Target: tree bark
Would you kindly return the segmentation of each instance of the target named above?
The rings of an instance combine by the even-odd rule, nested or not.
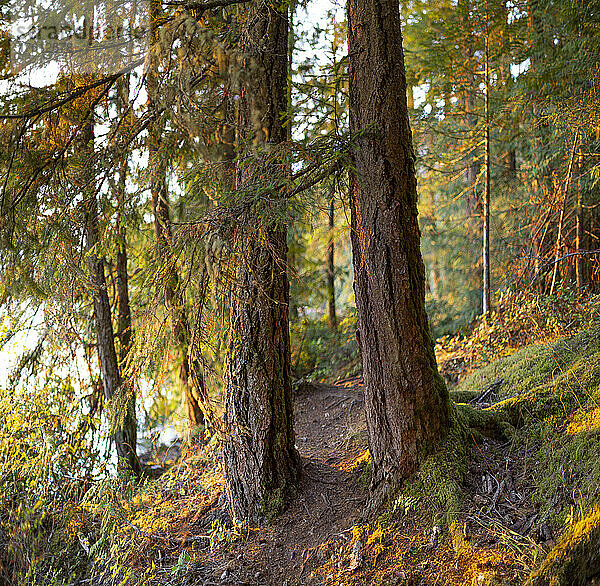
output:
[[[110,303],[105,279],[104,262],[99,254],[98,205],[93,176],[89,173],[85,173],[84,181],[86,192],[84,220],[85,240],[87,252],[87,262],[91,282],[94,314],[96,324],[97,346],[103,391],[106,401],[115,401],[115,408],[124,410],[123,414],[117,412],[112,436],[115,442],[119,464],[125,462],[136,475],[141,473],[141,466],[136,454],[137,426],[135,411],[135,399],[128,398],[124,403],[118,399],[126,393],[121,375],[117,358]],[[90,165],[93,143],[93,129],[91,115],[89,120],[85,122],[81,130],[80,145],[80,153],[86,153],[86,161],[82,164]]]
[[[586,263],[580,252],[587,248],[586,228],[583,208],[584,204],[581,180],[583,159],[581,149],[579,149],[576,163],[577,185],[576,218],[575,252],[578,253],[575,258],[576,289],[578,294],[582,294],[587,285],[587,280]]]
[[[150,183],[158,257],[163,265],[165,277],[164,288],[165,305],[172,313],[174,335],[181,353],[181,363],[179,371],[180,382],[185,396],[189,420],[192,427],[211,427],[211,412],[203,374],[203,366],[200,356],[190,350],[191,331],[184,306],[183,296],[180,290],[176,259],[172,250],[172,238],[170,212],[167,186],[165,153],[160,152],[163,127],[157,115],[158,105],[156,99],[158,91],[158,80],[151,63],[146,72],[146,84],[148,96],[148,108],[151,115],[155,116],[149,127],[148,137],[149,167],[151,175]],[[150,0],[150,24],[151,42],[153,46],[159,42],[158,24],[162,15],[162,0]]]
[[[575,154],[579,137],[579,131],[577,131],[573,141],[573,145],[571,153],[566,177],[563,188],[563,196],[560,210],[555,248],[555,256],[552,274],[552,279],[550,289],[550,296],[554,293],[555,288],[557,284],[561,250],[563,243],[563,238],[565,214],[570,193],[570,184]]]
[[[225,381],[225,435],[223,445],[223,460],[229,504],[234,518],[260,522],[277,512],[284,503],[289,490],[300,475],[300,460],[294,445],[293,416],[290,373],[290,346],[288,312],[289,288],[286,270],[287,253],[286,226],[277,218],[264,218],[250,206],[246,216],[240,220],[234,248],[238,256],[235,285],[230,308],[230,336]],[[285,142],[286,131],[282,124],[282,114],[286,109],[288,23],[286,14],[274,5],[262,1],[254,4],[248,9],[242,43],[247,78],[242,87],[238,110],[239,148],[254,149],[263,161],[256,172],[245,166],[238,171],[238,188],[247,188],[253,184],[268,185],[287,172],[285,156],[277,157],[272,154],[272,145]],[[280,195],[275,195],[269,204],[281,205]]]
[[[372,491],[385,492],[417,471],[421,460],[445,434],[450,423],[448,391],[438,372],[425,307],[425,271],[419,247],[420,234],[417,218],[417,198],[414,159],[407,109],[405,73],[398,3],[391,0],[348,0],[348,21],[350,110],[350,132],[359,135],[352,153],[355,171],[350,182],[352,245],[354,258],[355,288],[365,389],[365,404],[372,465]]]

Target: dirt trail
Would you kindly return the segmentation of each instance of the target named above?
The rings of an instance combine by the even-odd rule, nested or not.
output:
[[[342,543],[349,538],[349,529],[360,521],[360,515],[366,499],[366,491],[350,468],[366,447],[366,440],[362,390],[359,379],[349,379],[336,385],[302,384],[295,397],[295,418],[296,442],[302,458],[304,475],[290,505],[272,527],[262,528],[246,540],[231,543],[220,562],[213,570],[223,584],[302,584],[312,581],[311,573],[325,558],[331,556],[337,540]]]
[[[446,527],[440,527],[432,509],[423,503],[409,510],[391,512],[384,523],[365,523],[361,516],[367,497],[367,488],[360,483],[358,474],[351,471],[367,447],[362,382],[356,377],[333,385],[310,383],[302,384],[295,396],[295,424],[297,445],[303,461],[302,479],[286,510],[273,525],[250,529],[249,536],[236,540],[228,540],[211,551],[207,543],[199,546],[194,584],[208,586],[226,584],[259,585],[396,584],[404,586],[447,585],[460,586],[484,583],[493,576],[504,584],[520,584],[527,570],[521,558],[524,549],[536,547],[537,517],[526,472],[521,469],[519,454],[511,453],[511,443],[481,436],[474,443],[464,484],[464,509],[460,512],[458,528],[464,528],[464,545],[458,547]],[[212,500],[193,516],[199,521],[194,531],[207,534],[213,520],[228,521],[221,485],[214,487]],[[540,548],[540,555],[552,545],[548,543]]]

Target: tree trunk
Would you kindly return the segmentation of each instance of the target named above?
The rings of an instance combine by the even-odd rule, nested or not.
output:
[[[491,307],[490,276],[490,200],[491,178],[490,143],[490,118],[489,103],[490,83],[489,60],[489,43],[488,16],[486,10],[486,17],[485,62],[485,77],[484,81],[485,99],[485,179],[483,205],[483,240],[482,245],[483,273],[482,296],[482,311],[484,316],[489,314]]]
[[[180,382],[185,396],[191,428],[209,427],[211,414],[204,378],[201,358],[190,349],[191,332],[188,319],[185,312],[183,296],[180,290],[176,261],[171,246],[171,225],[166,174],[166,154],[160,151],[163,127],[158,118],[156,97],[158,93],[158,79],[152,65],[146,72],[149,114],[155,117],[149,126],[148,139],[150,182],[158,256],[163,266],[165,276],[164,289],[165,304],[172,314],[174,335],[181,353],[181,363],[179,373]],[[152,46],[159,42],[158,31],[158,23],[162,15],[162,4],[160,0],[150,0],[150,29]]]
[[[93,177],[88,173],[84,180],[87,193],[84,220],[85,239],[87,252],[87,261],[92,289],[94,314],[96,325],[97,345],[104,398],[113,402],[116,410],[125,410],[124,414],[117,413],[112,434],[120,464],[125,462],[136,475],[142,471],[136,454],[137,426],[135,411],[135,401],[131,402],[131,397],[127,397],[120,372],[115,346],[110,303],[105,279],[104,262],[97,250],[99,242],[98,223],[98,206]],[[85,164],[90,164],[93,141],[93,129],[91,117],[84,124],[80,141],[81,153],[87,153]],[[121,401],[122,396],[127,400]]]
[[[348,0],[349,81],[350,95],[350,132],[359,139],[352,154],[355,171],[350,182],[352,238],[358,323],[365,387],[365,402],[372,466],[372,490],[383,492],[417,472],[421,460],[445,434],[450,423],[448,391],[438,372],[425,307],[425,271],[419,247],[420,235],[417,218],[417,198],[414,159],[407,109],[405,74],[398,3],[391,0]]]
[[[333,237],[333,231],[335,227],[335,199],[332,194],[329,211],[329,235],[327,251],[327,285],[328,307],[328,321],[329,327],[333,330],[337,330],[337,318],[335,292],[335,265],[334,261],[335,249],[335,245]]]
[[[565,215],[568,200],[570,192],[570,184],[574,160],[576,150],[579,137],[579,131],[577,131],[575,136],[571,153],[566,177],[563,189],[563,196],[560,210],[555,248],[555,255],[552,273],[552,279],[550,289],[550,296],[554,293],[557,283],[560,260],[561,249],[563,245],[563,238]]]
[[[286,228],[279,219],[261,217],[257,212],[251,210],[238,222],[239,228],[234,245],[238,257],[235,284],[230,310],[230,336],[225,382],[225,435],[223,445],[223,461],[230,507],[234,518],[259,522],[277,512],[285,501],[289,488],[297,481],[300,471],[299,456],[294,446],[293,415],[290,373],[290,345],[288,316],[289,288],[286,270],[287,253]],[[286,14],[263,1],[249,7],[242,44],[248,78],[243,85],[238,110],[240,136],[237,145],[248,150],[253,143],[258,155],[270,157],[254,172],[246,166],[238,172],[238,187],[273,184],[286,173],[285,155],[274,161],[271,145],[284,142],[287,134],[280,118],[286,107],[288,25]],[[271,203],[281,205],[281,194],[274,194]]]
[[[122,384],[128,385],[123,379],[122,374],[127,362],[133,339],[133,334],[128,283],[128,261],[126,243],[126,230],[123,219],[126,187],[128,153],[125,151],[120,162],[119,179],[117,186],[117,248],[116,259],[118,312],[117,329],[117,335],[119,342],[118,362],[120,366]],[[132,387],[129,391],[129,398],[126,407],[127,411],[126,424],[130,430],[129,435],[133,437],[132,441],[134,446],[137,438],[137,421],[135,413],[136,403],[136,393]],[[117,109],[120,116],[124,115],[128,104],[129,96],[129,77],[125,76],[117,83]],[[134,463],[128,462],[136,474],[141,474],[141,466],[136,456]]]
[[[581,181],[582,167],[583,158],[580,148],[577,158],[576,168],[577,178],[576,225],[575,248],[577,255],[575,259],[576,289],[578,294],[582,294],[587,284],[587,277],[585,269],[586,268],[585,261],[580,252],[586,248],[586,233],[583,209],[583,197]]]
[[[293,74],[293,57],[296,44],[295,19],[298,0],[290,0],[288,3],[288,43],[287,47],[288,51],[288,64],[287,101],[287,137],[288,141],[292,141],[292,131],[294,123],[293,110],[292,88]],[[297,246],[295,240],[296,234],[292,228],[288,230],[288,241],[291,245],[288,251],[288,277],[291,281],[292,290],[294,288],[294,284],[298,282],[298,277],[296,269],[296,259],[295,250]],[[299,319],[299,312],[298,301],[294,295],[291,295],[289,305],[289,319],[293,322]]]
[[[118,320],[118,337],[120,344],[118,360],[122,369],[126,362],[132,341],[132,324],[130,306],[128,282],[128,262],[126,244],[126,230],[123,219],[125,198],[128,155],[126,149],[122,156],[119,166],[119,179],[116,186],[117,204],[117,222],[116,226],[117,236],[116,270],[117,274]],[[117,84],[117,110],[119,117],[124,116],[129,99],[129,76],[124,76]]]

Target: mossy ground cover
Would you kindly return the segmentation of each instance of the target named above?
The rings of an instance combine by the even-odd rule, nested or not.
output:
[[[574,336],[543,344],[528,346],[475,372],[458,385],[452,394],[462,399],[474,391],[482,392],[496,384],[492,405],[483,410],[510,424],[512,430],[509,449],[518,468],[526,471],[531,483],[532,499],[536,512],[536,519],[529,531],[533,532],[547,523],[560,541],[539,570],[536,584],[549,584],[553,578],[556,584],[583,584],[592,574],[581,568],[589,566],[589,559],[600,550],[600,519],[597,512],[600,500],[600,329],[596,326]]]
[[[598,547],[600,466],[598,455],[600,451],[600,328],[595,328],[549,343],[528,346],[475,372],[450,393],[455,400],[471,400],[500,380],[486,400],[490,407],[457,405],[455,427],[438,453],[425,460],[418,476],[390,499],[388,507],[379,514],[356,521],[349,529],[320,539],[293,557],[276,557],[289,575],[288,584],[379,584],[518,585],[536,572],[537,584],[549,584],[558,574],[558,584],[578,584],[587,560],[594,560]],[[134,567],[139,577],[153,565],[166,584],[192,583],[201,576],[234,576],[243,560],[255,559],[256,584],[270,583],[265,569],[260,566],[262,548],[280,548],[269,527],[241,534],[225,522],[209,528],[192,523],[191,534],[213,535],[213,550],[206,543],[186,544],[180,527],[190,526],[191,510],[200,508],[192,495],[180,495],[175,507],[141,501],[129,520],[144,532],[139,534],[127,524],[123,530],[136,545]],[[369,470],[368,453],[352,443],[352,458],[340,460],[339,467],[353,471],[364,491],[368,483]],[[317,483],[317,500],[330,500],[319,493],[335,489]],[[566,561],[573,570],[557,571]],[[216,496],[222,489],[213,481]],[[294,549],[294,544],[286,541],[285,548]],[[550,527],[550,535],[543,535],[545,527]],[[194,547],[200,547],[203,553],[194,553]],[[195,490],[205,491],[199,483]]]
[[[551,296],[541,295],[531,290],[519,291],[507,290],[495,300],[493,311],[488,316],[478,318],[467,331],[460,331],[452,336],[445,336],[437,340],[436,353],[442,374],[453,385],[462,380],[468,375],[492,363],[510,370],[510,362],[499,364],[498,359],[511,356],[518,350],[538,344],[547,344],[592,328],[600,318],[600,295],[591,296],[587,294],[576,295],[566,288]],[[528,381],[522,376],[514,376],[525,385]]]

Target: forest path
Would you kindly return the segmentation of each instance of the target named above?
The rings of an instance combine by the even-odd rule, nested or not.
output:
[[[366,430],[363,405],[363,390],[360,378],[346,379],[334,385],[314,383],[302,383],[295,397],[295,419],[296,441],[303,462],[303,475],[297,491],[292,497],[289,506],[273,525],[252,533],[248,539],[230,544],[219,568],[215,568],[223,584],[255,584],[284,585],[313,583],[313,569],[323,564],[350,536],[349,530],[360,521],[360,515],[366,500],[367,492],[351,469],[366,447]]]
[[[517,586],[529,571],[532,556],[525,552],[536,549],[538,557],[545,554],[554,544],[551,532],[534,501],[535,486],[530,472],[535,445],[515,445],[512,440],[474,434],[467,471],[462,483],[463,501],[453,536],[433,502],[404,501],[384,519],[366,521],[360,517],[368,496],[357,466],[367,447],[362,380],[354,377],[335,384],[302,383],[294,396],[296,441],[302,459],[303,475],[287,507],[272,525],[253,527],[240,539],[232,539],[226,535],[211,549],[205,540],[217,520],[223,523],[229,521],[223,490],[224,482],[218,468],[209,469],[204,481],[188,489],[191,496],[175,497],[174,510],[182,509],[173,522],[174,534],[165,540],[172,544],[182,539],[197,546],[189,548],[193,565],[190,584],[206,586],[230,585],[277,586],[355,584],[395,584],[405,586],[468,586],[492,582]],[[172,574],[181,549],[173,546],[164,568]]]

